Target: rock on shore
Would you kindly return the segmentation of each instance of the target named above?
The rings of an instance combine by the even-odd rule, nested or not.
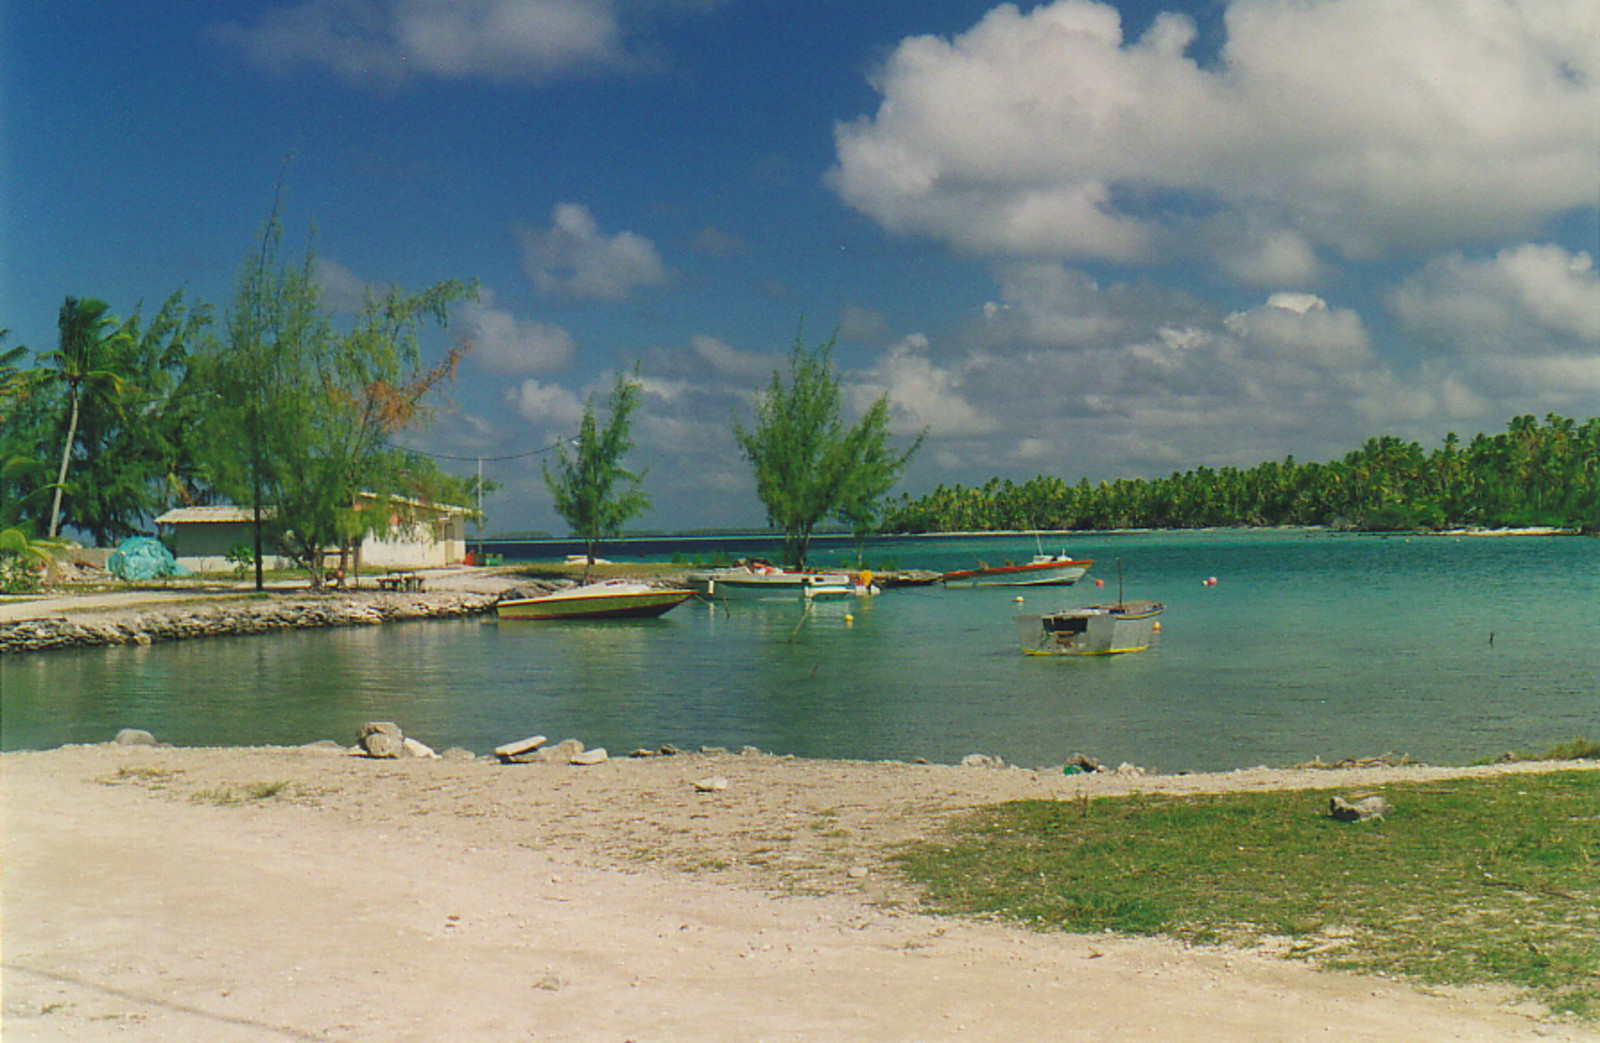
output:
[[[155,604],[141,608],[105,613],[54,616],[0,623],[0,655],[94,646],[147,644],[200,637],[255,634],[289,629],[370,625],[402,620],[465,617],[493,611],[496,594],[460,591],[398,595],[374,593],[309,596],[230,597]]]

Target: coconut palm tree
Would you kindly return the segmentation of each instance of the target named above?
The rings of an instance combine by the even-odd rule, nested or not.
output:
[[[41,371],[41,376],[64,385],[67,393],[69,417],[56,480],[48,536],[51,540],[59,535],[62,498],[78,426],[83,397],[87,394],[102,394],[114,399],[123,389],[123,381],[117,374],[102,368],[115,338],[122,335],[108,315],[108,306],[104,301],[67,297],[58,314],[59,347],[40,357],[49,366]]]

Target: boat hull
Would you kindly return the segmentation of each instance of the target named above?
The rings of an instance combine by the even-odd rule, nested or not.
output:
[[[941,575],[941,581],[947,586],[960,587],[997,586],[1072,585],[1085,574],[1093,560],[1076,560],[1061,556],[1038,556],[1028,563],[948,572]]]
[[[843,598],[854,596],[856,587],[853,577],[846,573],[805,573],[776,570],[768,572],[735,568],[692,573],[686,579],[686,586],[702,597],[732,600],[785,600]]]
[[[1014,617],[1024,652],[1031,655],[1062,655],[1085,656],[1112,655],[1146,650],[1150,647],[1159,628],[1158,618],[1164,608],[1157,602],[1143,601],[1093,606],[1042,615],[1021,615]]]
[[[496,607],[498,618],[526,620],[654,618],[661,615],[694,596],[694,591],[685,589],[608,591],[579,588],[531,598],[503,600]]]

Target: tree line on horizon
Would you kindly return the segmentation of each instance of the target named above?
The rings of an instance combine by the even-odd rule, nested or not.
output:
[[[905,494],[887,504],[879,531],[885,534],[1002,531],[1025,529],[1095,530],[1154,528],[1316,526],[1365,531],[1411,531],[1474,527],[1489,528],[1550,527],[1600,533],[1600,417],[1580,422],[1550,413],[1542,421],[1531,415],[1513,417],[1504,433],[1478,434],[1465,444],[1453,432],[1433,451],[1393,436],[1374,436],[1341,459],[1327,462],[1269,461],[1250,467],[1198,467],[1163,478],[1070,483],[1059,476],[1042,475],[1021,482],[995,477],[975,488],[942,485],[922,497]]]

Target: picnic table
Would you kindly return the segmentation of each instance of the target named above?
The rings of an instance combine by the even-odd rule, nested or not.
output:
[[[376,582],[380,590],[402,592],[420,592],[424,590],[424,580],[422,576],[414,572],[400,573],[396,572],[377,577]]]

